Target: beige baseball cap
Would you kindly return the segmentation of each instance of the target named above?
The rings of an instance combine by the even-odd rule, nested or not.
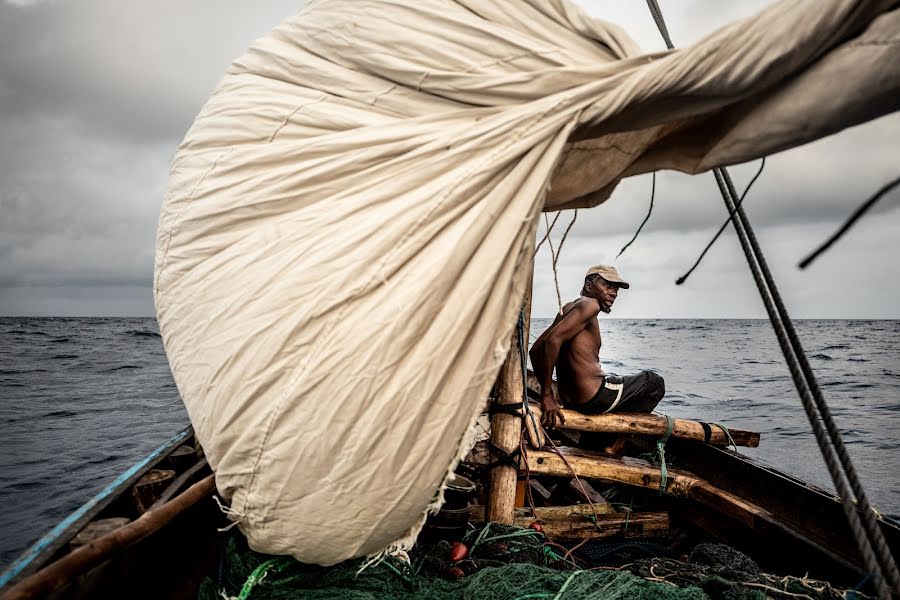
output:
[[[595,274],[600,275],[605,280],[609,282],[619,283],[621,288],[626,289],[630,289],[630,284],[623,279],[621,277],[615,267],[608,265],[598,265],[590,268],[586,273],[585,277]]]

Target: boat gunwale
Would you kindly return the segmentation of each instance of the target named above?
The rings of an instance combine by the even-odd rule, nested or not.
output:
[[[118,498],[140,478],[163,461],[177,448],[193,435],[193,427],[189,425],[181,431],[149,453],[52,528],[17,557],[0,575],[0,592],[44,567],[51,558],[95,517]]]

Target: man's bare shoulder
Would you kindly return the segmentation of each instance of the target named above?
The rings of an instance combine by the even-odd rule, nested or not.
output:
[[[571,314],[584,318],[598,317],[600,311],[600,307],[599,303],[596,299],[584,296],[582,296],[577,299],[566,304],[562,309],[563,316],[567,316]]]

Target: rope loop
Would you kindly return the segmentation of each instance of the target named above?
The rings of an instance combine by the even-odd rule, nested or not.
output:
[[[739,451],[738,450],[737,446],[730,433],[727,427],[719,423],[710,423],[721,429],[726,437],[728,444],[727,442],[726,449],[729,445],[734,448],[735,452]]]
[[[663,494],[666,490],[668,476],[665,455],[665,447],[671,435],[674,428],[674,418],[669,415],[664,415],[667,420],[667,428],[665,433],[657,442],[657,450],[660,466],[660,486],[658,492],[659,494]]]

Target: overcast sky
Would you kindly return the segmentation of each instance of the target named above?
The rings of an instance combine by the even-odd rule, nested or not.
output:
[[[172,0],[0,0],[0,315],[153,315],[151,288],[156,224],[173,151],[231,60],[299,7],[298,1]],[[833,231],[858,203],[900,172],[900,112],[771,158],[745,205],[792,315],[802,318],[900,318],[900,193],[887,197],[850,234],[806,272],[797,271],[795,263]],[[613,317],[765,317],[734,233],[727,232],[684,286],[676,287],[673,281],[690,266],[724,218],[725,210],[711,174],[691,177],[672,172],[658,174],[655,210],[639,240],[615,263],[633,286],[619,297]],[[605,205],[580,212],[558,261],[562,301],[576,297],[587,266],[611,261],[642,220],[648,206],[651,180],[649,175],[626,180]],[[769,3],[761,0],[662,0],[674,43],[686,45],[730,21],[752,13]],[[644,2],[580,1],[591,14],[623,25],[647,52],[664,48]],[[546,243],[536,259],[534,316],[551,316],[558,308]],[[733,168],[735,181],[742,187],[756,170],[753,164]],[[572,215],[562,214],[553,239],[558,240]]]

